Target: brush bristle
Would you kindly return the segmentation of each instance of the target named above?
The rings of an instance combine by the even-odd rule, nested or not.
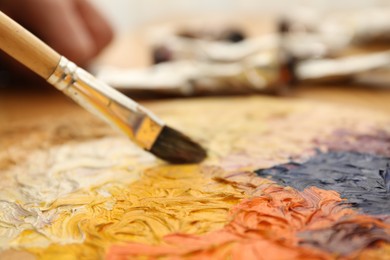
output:
[[[183,134],[167,126],[164,126],[159,136],[155,142],[150,150],[151,153],[160,158],[171,163],[183,164],[188,163],[198,163],[202,161],[206,158],[207,154],[204,148]]]

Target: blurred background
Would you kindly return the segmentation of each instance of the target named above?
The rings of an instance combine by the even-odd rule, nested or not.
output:
[[[339,84],[350,83],[365,85],[388,86],[390,82],[390,0],[277,0],[271,1],[249,0],[144,0],[93,0],[111,22],[116,32],[116,39],[96,62],[97,73],[99,78],[120,89],[132,90],[139,89],[180,89],[181,93],[189,93],[185,86],[191,85],[193,93],[227,93],[233,89],[239,93],[247,91],[268,92],[271,88],[279,90],[285,85],[290,85],[296,78],[299,83]],[[160,65],[146,71],[117,70],[99,66],[109,65],[118,68],[149,68],[156,63]],[[344,60],[350,55],[358,60]],[[377,56],[355,56],[372,54]],[[289,57],[279,58],[287,53]],[[290,57],[294,60],[293,69]]]
[[[344,104],[372,107],[388,113],[390,104],[390,0],[170,0],[89,0],[107,17],[115,32],[115,37],[86,68],[103,81],[134,98],[148,98],[243,94],[259,94],[287,95],[314,100],[324,100]],[[26,111],[19,108],[20,104],[30,104],[33,100],[37,108],[42,107],[42,115],[51,110],[42,105],[52,100],[53,107],[57,107],[57,99],[47,98],[42,102],[42,89],[32,88],[24,83],[19,84],[23,91],[12,93],[15,89],[15,79],[0,67],[0,91],[4,85],[0,98],[0,124],[2,115],[5,121],[12,117],[11,112],[22,111],[15,118],[28,118]],[[72,45],[74,39],[56,29],[53,33],[62,37],[57,43],[67,42]],[[23,7],[15,0],[0,3],[13,3],[19,11]],[[21,103],[19,93],[23,93],[25,97]],[[43,24],[42,31],[46,30],[48,24]],[[21,78],[17,69],[16,79]],[[27,8],[26,17],[32,11]],[[5,110],[10,116],[3,116]],[[35,102],[30,96],[36,95]]]
[[[275,0],[271,1],[253,0],[90,0],[78,2],[95,4],[106,17],[114,30],[114,39],[96,49],[95,53],[84,59],[79,58],[95,50],[91,47],[78,53],[65,51],[80,48],[73,39],[84,39],[78,35],[70,35],[63,30],[50,33],[44,20],[32,33],[54,36],[54,41],[50,37],[42,38],[56,50],[90,71],[97,77],[112,86],[123,91],[186,96],[225,94],[245,94],[249,93],[284,94],[285,89],[307,84],[313,85],[357,85],[367,87],[385,87],[389,90],[390,82],[390,0]],[[34,17],[30,8],[23,14],[31,19],[23,22],[28,27],[41,17],[48,14],[61,15],[61,10],[70,10],[60,6],[50,12],[46,11]],[[88,15],[74,7],[76,18],[72,21],[87,20]],[[105,31],[97,20],[91,19],[90,24],[95,26],[96,35]],[[42,9],[40,0],[34,0],[35,4],[32,8]],[[19,10],[18,2],[9,1]],[[62,23],[73,24],[65,19],[59,19]],[[89,37],[94,34],[90,32],[85,37]],[[83,24],[78,24],[79,28],[84,28]],[[76,19],[81,14],[82,19]]]
[[[390,6],[390,1],[386,0],[286,0],[274,0],[270,1],[254,0],[93,0],[108,17],[118,31],[124,31],[136,28],[140,26],[161,20],[165,20],[171,17],[184,17],[188,15],[194,16],[198,14],[208,14],[221,13],[241,16],[245,14],[253,15],[270,14],[279,14],[287,12],[299,7],[316,8],[323,10],[334,10],[357,9],[381,6]]]

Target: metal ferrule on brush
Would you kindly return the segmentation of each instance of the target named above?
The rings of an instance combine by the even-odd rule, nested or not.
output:
[[[164,123],[147,110],[119,92],[109,86],[103,82],[98,80],[90,74],[62,56],[55,70],[47,80],[51,84],[71,98],[87,110],[95,114],[124,133],[146,150],[150,150],[157,139],[164,126]]]

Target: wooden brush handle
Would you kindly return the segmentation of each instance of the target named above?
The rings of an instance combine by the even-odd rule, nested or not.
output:
[[[61,57],[58,53],[51,48],[35,36],[2,12],[0,12],[0,49],[17,60],[36,73],[45,79],[48,79],[55,69]]]

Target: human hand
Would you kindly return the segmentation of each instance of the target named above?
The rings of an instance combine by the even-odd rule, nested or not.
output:
[[[41,39],[58,52],[79,65],[84,66],[88,64],[113,38],[113,32],[111,27],[101,14],[86,0],[5,0],[0,2],[0,10],[7,14]]]

